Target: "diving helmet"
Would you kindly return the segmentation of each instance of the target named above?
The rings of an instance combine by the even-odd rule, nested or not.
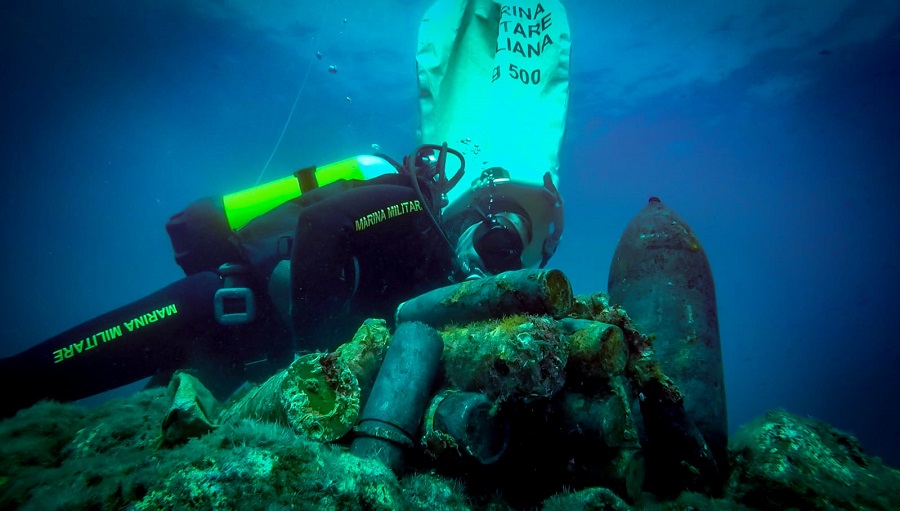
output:
[[[492,167],[484,170],[479,178],[448,205],[443,214],[445,221],[458,234],[456,250],[464,265],[477,273],[496,274],[501,272],[535,266],[544,267],[549,259],[555,252],[562,234],[563,218],[562,200],[548,172],[544,175],[543,184],[512,180],[508,171],[501,167]]]

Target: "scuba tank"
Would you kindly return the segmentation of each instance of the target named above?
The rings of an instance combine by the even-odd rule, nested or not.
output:
[[[336,162],[320,168],[310,167],[299,170],[290,176],[221,197],[229,227],[233,230],[239,229],[255,218],[288,201],[299,197],[304,193],[316,188],[341,180],[366,180],[382,175],[396,172],[395,168],[387,161],[379,156],[361,155]]]
[[[204,198],[194,202],[167,222],[166,229],[170,237],[175,254],[175,260],[188,276],[204,271],[215,271],[223,264],[241,261],[241,255],[238,249],[230,240],[232,233],[280,205],[297,198],[316,188],[340,181],[363,181],[382,175],[396,172],[395,167],[384,158],[371,155],[362,155],[342,160],[322,167],[308,167],[297,171],[293,175],[220,197]]]

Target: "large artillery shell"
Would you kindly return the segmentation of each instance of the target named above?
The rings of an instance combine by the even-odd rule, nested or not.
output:
[[[356,376],[360,389],[360,402],[365,403],[380,369],[391,340],[391,333],[383,319],[367,319],[360,327],[350,341],[337,347],[331,356],[339,359],[341,363]]]
[[[547,315],[557,318],[565,317],[572,305],[573,297],[571,284],[560,270],[541,270],[527,269],[502,273],[493,277],[471,280],[431,291],[401,304],[396,312],[396,323],[419,321],[438,328],[454,323],[461,324],[515,314],[530,314]]]
[[[580,382],[584,385],[613,377],[622,374],[625,368],[627,359],[627,348],[622,330],[617,326],[589,320],[567,318],[559,322],[568,333],[569,345],[569,356],[566,368],[567,380]]]
[[[640,401],[644,430],[647,436],[648,484],[658,495],[673,497],[684,490],[709,494],[715,492],[721,484],[722,473],[719,469],[713,453],[699,430],[689,417],[681,394],[669,378],[662,377],[648,379],[640,388]]]
[[[333,441],[346,434],[356,422],[360,411],[360,404],[371,387],[388,345],[389,333],[382,320],[366,320],[351,341],[340,347],[332,354],[314,353],[298,358],[285,370],[275,375],[225,410],[220,417],[222,422],[247,418],[278,423],[291,427],[296,433],[323,442]]]
[[[653,347],[664,373],[673,380],[684,396],[684,407],[690,420],[696,425],[718,462],[724,465],[726,459],[727,423],[722,361],[713,278],[709,263],[696,235],[678,215],[654,197],[650,202],[629,224],[622,235],[614,255],[609,276],[610,302],[622,305],[642,333],[655,336]]]
[[[635,426],[631,408],[627,397],[614,393],[606,395],[592,395],[565,391],[561,397],[561,412],[563,416],[563,422],[568,429],[577,430],[580,434],[602,443],[613,450],[619,448],[625,444],[637,444],[637,431]]]
[[[497,406],[483,394],[446,389],[434,397],[425,414],[423,422],[423,434],[421,442],[429,454],[436,458],[447,452],[469,455],[484,465],[496,462],[506,450],[509,439],[509,423],[497,414]]]
[[[565,381],[565,369],[567,357],[567,348],[562,330],[554,320],[541,316],[511,316],[504,319],[470,323],[464,326],[449,326],[442,331],[445,345],[443,360],[447,381],[452,387],[465,391],[480,392],[497,401],[529,402],[551,396],[561,389]]]
[[[402,323],[397,328],[355,431],[356,437],[351,446],[351,453],[364,458],[379,460],[398,474],[402,472],[404,465],[404,449],[413,446],[413,437],[417,432],[437,375],[443,346],[442,338],[433,328],[421,323]]]
[[[594,389],[594,393],[582,393],[564,390],[559,401],[563,427],[566,432],[566,444],[571,451],[570,475],[580,485],[608,487],[632,501],[639,500],[645,477],[645,466],[635,421],[635,414],[626,390],[625,376],[617,376],[608,380],[608,384]]]
[[[222,414],[222,422],[245,418],[279,423],[290,427],[298,434],[323,442],[333,441],[347,433],[358,418],[360,407],[359,397],[360,393],[358,381],[353,373],[328,360],[328,354],[315,353],[298,358],[285,370],[275,375],[232,406]]]

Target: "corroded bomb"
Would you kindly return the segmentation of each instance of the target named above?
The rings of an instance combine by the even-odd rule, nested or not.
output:
[[[571,310],[573,295],[571,284],[560,270],[542,270],[526,269],[501,273],[493,277],[471,280],[437,289],[405,302],[398,307],[396,314],[396,324],[408,321],[419,321],[437,328],[453,323],[462,325],[467,323],[516,314],[535,314],[548,315],[558,319],[563,317]]]
[[[569,358],[566,369],[568,375],[584,383],[607,379],[622,374],[626,367],[627,351],[626,343],[622,329],[617,326],[595,321],[581,319],[567,318],[560,321],[560,325],[567,331],[569,342]]]
[[[348,432],[358,419],[361,406],[372,387],[389,345],[390,335],[383,320],[370,319],[364,322],[351,341],[343,345],[332,353],[312,353],[296,359],[287,369],[278,373],[226,408],[220,415],[220,422],[231,422],[247,418],[279,423],[291,427],[296,433],[323,442],[336,440]]]
[[[506,450],[509,438],[509,423],[497,413],[497,406],[483,394],[449,389],[445,389],[434,397],[428,407],[423,422],[423,432],[421,443],[429,455],[436,458],[447,452],[470,456],[485,465],[496,462]]]
[[[350,452],[362,458],[378,460],[397,474],[401,474],[404,468],[405,451],[412,447],[437,376],[443,345],[440,335],[432,328],[422,323],[407,322],[399,325],[395,332],[359,421],[355,428],[356,437],[351,444]]]
[[[680,217],[653,196],[646,207],[633,218],[622,235],[613,257],[609,275],[609,301],[623,306],[643,334],[656,336],[653,345],[664,373],[673,380],[684,395],[684,403],[688,416],[696,425],[712,451],[717,462],[723,466],[726,460],[727,424],[724,382],[714,283],[709,263],[696,235]]]
[[[444,341],[443,366],[447,382],[453,387],[461,390],[484,393],[488,398],[500,402],[530,402],[538,399],[550,397],[560,390],[565,382],[565,367],[568,356],[567,347],[563,333],[557,322],[543,316],[510,316],[506,318],[470,323],[464,326],[451,325],[441,331]]]

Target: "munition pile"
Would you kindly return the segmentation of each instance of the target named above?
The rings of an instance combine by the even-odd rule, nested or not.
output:
[[[375,457],[398,473],[435,469],[459,478],[476,472],[479,491],[511,493],[514,502],[529,506],[565,488],[606,487],[633,503],[641,497],[647,472],[638,426],[643,423],[656,442],[670,446],[669,479],[677,478],[677,486],[710,493],[720,483],[716,464],[684,410],[682,395],[656,364],[649,339],[636,330],[624,310],[610,306],[604,294],[574,298],[567,278],[557,270],[521,270],[438,289],[401,305],[396,316],[398,324],[424,323],[439,330],[442,346],[438,367],[426,378],[425,397],[406,426],[396,427],[405,420],[395,415],[405,407],[402,398],[393,397],[382,407],[394,410],[391,419],[361,416],[392,341],[383,320],[368,320],[351,340],[330,354],[316,353],[299,358],[288,368],[218,412],[218,405],[200,406],[203,400],[178,398],[180,387],[193,389],[200,384],[182,372],[171,384],[177,400],[164,422],[164,435],[170,445],[183,441],[185,435],[201,435],[220,425],[251,418],[288,426],[298,435],[315,441],[345,443],[360,435],[384,439]],[[428,371],[418,357],[406,362],[399,386],[388,393],[395,397],[413,387],[417,375]],[[355,424],[368,424],[374,420],[382,425],[374,433],[352,432]]]

